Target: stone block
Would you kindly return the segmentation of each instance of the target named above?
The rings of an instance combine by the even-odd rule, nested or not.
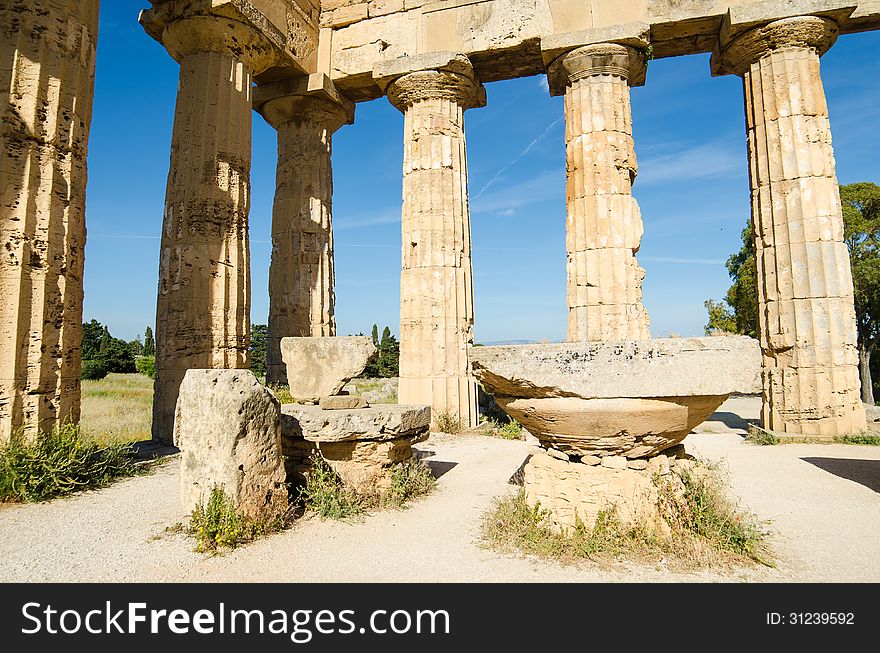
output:
[[[425,440],[428,436],[432,410],[428,406],[384,405],[352,410],[324,410],[318,406],[291,404],[284,404],[281,408],[281,428],[283,437],[301,438],[313,442],[338,442],[356,440],[391,440],[403,437],[418,437]]]
[[[319,407],[324,410],[348,410],[368,408],[369,404],[365,398],[361,396],[351,395],[337,395],[333,396],[322,397],[319,401]]]
[[[280,408],[274,396],[263,387],[250,370],[220,370],[192,369],[187,372],[181,384],[175,413],[174,439],[181,452],[180,495],[182,511],[190,513],[197,504],[206,501],[214,485],[222,488],[240,513],[251,519],[273,519],[281,516],[289,508],[279,426]]]
[[[322,397],[336,395],[350,379],[360,374],[377,351],[376,347],[369,336],[346,336],[344,337],[298,337],[281,339],[281,349],[282,359],[287,369],[287,376],[291,394],[296,400],[316,402]]]

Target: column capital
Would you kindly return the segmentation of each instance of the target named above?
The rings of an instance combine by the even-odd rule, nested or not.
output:
[[[408,57],[382,64],[373,71],[373,77],[386,94],[390,102],[402,112],[414,103],[422,100],[446,98],[455,101],[465,109],[481,107],[486,105],[486,96],[485,89],[478,79],[470,60],[465,55],[454,53],[433,53],[426,56]]]
[[[628,45],[613,43],[603,43],[582,46],[559,56],[548,65],[548,79],[551,95],[562,95],[566,87],[583,78],[601,75],[613,75],[625,79],[630,86],[642,85],[645,81],[647,66],[647,55],[645,51]]]
[[[750,66],[773,52],[788,49],[812,49],[819,57],[829,50],[839,36],[839,25],[834,19],[822,16],[806,15],[774,20],[740,33],[733,33],[730,29],[722,31],[712,55],[711,64],[713,75],[737,74],[741,76],[748,71]]]
[[[331,132],[335,132],[343,125],[352,123],[354,119],[355,107],[354,103],[340,93],[330,79],[321,72],[299,78],[281,80],[267,84],[260,84],[255,87],[253,98],[254,109],[258,112],[276,129],[289,122],[299,122],[307,121],[323,125]]]

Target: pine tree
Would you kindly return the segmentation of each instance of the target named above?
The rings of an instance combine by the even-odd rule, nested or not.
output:
[[[154,339],[153,332],[150,326],[147,326],[145,330],[143,348],[143,356],[155,356],[155,343]]]

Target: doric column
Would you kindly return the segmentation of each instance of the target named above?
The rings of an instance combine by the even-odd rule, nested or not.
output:
[[[583,341],[643,339],[650,337],[648,316],[642,304],[642,281],[645,274],[636,259],[643,231],[641,215],[631,189],[637,170],[632,131],[630,84],[643,83],[647,59],[643,53],[628,45],[604,43],[580,47],[556,59],[548,70],[553,95],[563,94],[566,125],[567,218],[566,222],[568,341]]]
[[[386,90],[392,104],[404,113],[404,139],[400,345],[400,369],[399,402],[403,404],[427,404],[432,406],[435,418],[444,412],[458,418],[465,428],[476,425],[478,417],[476,383],[470,373],[467,351],[473,343],[473,289],[464,125],[464,110],[485,105],[485,92],[466,57],[458,55],[441,68],[412,72],[395,79]]]
[[[334,308],[334,259],[331,209],[332,189],[331,142],[333,133],[344,124],[353,122],[354,105],[334,92],[327,79],[315,91],[309,90],[308,79],[299,84],[278,83],[257,87],[255,94],[255,107],[278,132],[278,163],[272,225],[272,253],[269,277],[269,309],[267,355],[267,382],[287,384],[286,367],[281,358],[280,341],[283,337],[336,335]]]
[[[743,76],[759,293],[758,319],[763,358],[763,423],[766,428],[793,436],[831,437],[864,429],[865,415],[859,394],[853,290],[849,257],[843,238],[843,224],[827,108],[820,73],[819,57],[833,45],[838,33],[837,23],[825,18],[806,16],[773,21],[721,42],[714,61],[716,73],[734,73]]]
[[[244,368],[248,366],[250,291],[248,220],[250,197],[252,75],[261,72],[274,60],[271,45],[253,28],[225,17],[201,16],[172,21],[163,29],[162,42],[181,65],[161,242],[156,334],[156,373],[152,431],[155,440],[171,441],[178,387],[189,368]]]
[[[29,438],[63,420],[79,420],[85,220],[86,156],[92,107],[99,0],[31,0],[0,6],[0,222],[0,444],[21,430]]]

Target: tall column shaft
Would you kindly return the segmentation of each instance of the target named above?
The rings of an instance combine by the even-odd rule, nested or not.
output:
[[[568,341],[624,340],[649,338],[649,318],[642,304],[642,281],[645,273],[635,260],[643,232],[640,210],[631,192],[637,169],[633,138],[629,79],[644,75],[645,57],[633,48],[615,43],[581,47],[563,56],[551,65],[551,77],[556,85],[564,85],[564,105],[566,125],[567,220],[566,225],[568,328]]]
[[[481,104],[482,89],[471,73],[432,70],[412,73],[393,81],[388,90],[389,100],[404,113],[404,138],[400,344],[400,381],[398,395],[401,404],[431,404],[435,417],[446,412],[459,419],[464,427],[475,426],[478,420],[476,382],[470,373],[467,350],[473,343],[473,289],[467,181],[467,166],[463,116],[465,109]]]
[[[0,444],[20,431],[29,438],[63,420],[79,420],[85,223],[86,158],[92,107],[99,0],[31,0],[0,7],[0,138]]]
[[[152,431],[155,440],[172,440],[174,413],[180,383],[189,368],[247,368],[250,325],[250,286],[248,220],[250,197],[251,133],[251,79],[264,60],[258,47],[255,54],[240,44],[250,38],[258,42],[258,38],[247,26],[206,17],[173,22],[165,31],[166,46],[180,58],[180,74],[161,242],[156,333],[156,373]]]
[[[744,86],[759,294],[758,320],[763,357],[763,423],[767,429],[800,436],[831,437],[861,430],[865,427],[865,412],[860,400],[853,291],[849,254],[843,240],[843,223],[827,107],[820,72],[819,56],[834,43],[838,26],[825,18],[801,17],[773,22],[743,35],[727,47],[724,57],[729,67],[743,76]]]
[[[287,384],[286,368],[281,357],[280,342],[283,337],[336,336],[332,218],[332,172],[331,157],[333,132],[350,119],[343,107],[327,100],[299,95],[277,98],[261,107],[261,113],[278,129],[278,162],[272,226],[272,255],[269,276],[269,310],[267,356],[267,382]]]

